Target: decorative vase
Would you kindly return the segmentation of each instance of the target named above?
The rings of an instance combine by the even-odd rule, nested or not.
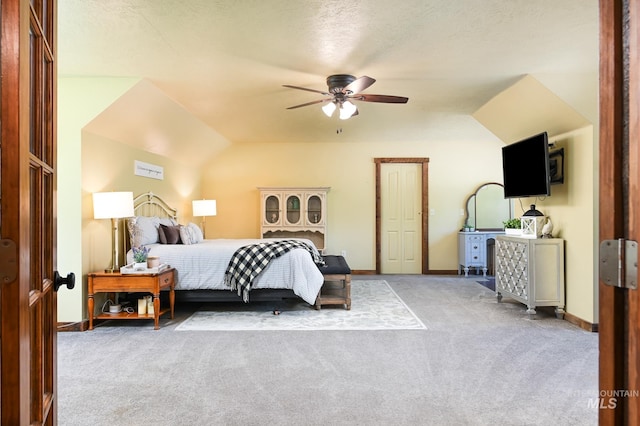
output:
[[[505,235],[521,235],[522,232],[521,229],[517,228],[505,228],[504,231],[505,231]]]
[[[147,259],[146,266],[147,264],[147,268],[154,268],[158,267],[160,263],[159,258],[158,256],[149,256]]]

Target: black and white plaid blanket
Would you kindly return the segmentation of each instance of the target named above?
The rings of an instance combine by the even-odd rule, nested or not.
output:
[[[317,251],[306,243],[302,241],[294,240],[279,240],[271,242],[262,242],[241,247],[234,253],[226,269],[224,278],[225,284],[233,290],[237,289],[238,295],[242,295],[245,302],[249,301],[249,293],[253,281],[267,266],[271,260],[280,256],[294,249],[304,249],[308,251],[317,265],[323,265],[324,261]]]

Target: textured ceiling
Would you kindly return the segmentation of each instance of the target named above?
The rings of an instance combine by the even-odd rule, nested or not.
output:
[[[59,0],[59,76],[112,76],[148,79],[166,95],[231,142],[320,142],[337,140],[380,142],[392,140],[420,141],[433,137],[466,137],[464,126],[451,124],[450,116],[467,116],[526,74],[569,75],[575,73],[596,73],[598,65],[598,0],[405,0],[394,2],[383,0]],[[358,102],[360,115],[346,121],[325,117],[318,105],[287,111],[286,107],[318,99],[320,94],[281,87],[284,83],[325,91],[325,77],[337,73],[372,76],[378,81],[364,93],[408,96],[409,103],[401,105]],[[140,119],[140,127],[154,127],[153,119]]]

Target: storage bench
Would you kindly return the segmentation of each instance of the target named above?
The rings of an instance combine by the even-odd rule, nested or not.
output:
[[[319,311],[323,305],[344,305],[348,311],[351,307],[351,270],[343,256],[333,255],[328,255],[323,257],[325,265],[318,267],[324,277],[324,283],[316,300],[315,307]]]

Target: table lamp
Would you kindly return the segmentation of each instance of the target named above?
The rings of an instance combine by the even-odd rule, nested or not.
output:
[[[118,223],[120,218],[134,217],[133,192],[100,192],[98,193],[93,193],[93,199],[94,219],[111,219],[112,227],[112,257],[111,268],[104,271],[106,272],[119,272],[118,261]]]
[[[217,212],[216,207],[216,200],[204,200],[193,200],[192,204],[194,217],[198,216],[202,217],[201,227],[204,235],[206,239],[205,228],[205,216],[216,216]]]

